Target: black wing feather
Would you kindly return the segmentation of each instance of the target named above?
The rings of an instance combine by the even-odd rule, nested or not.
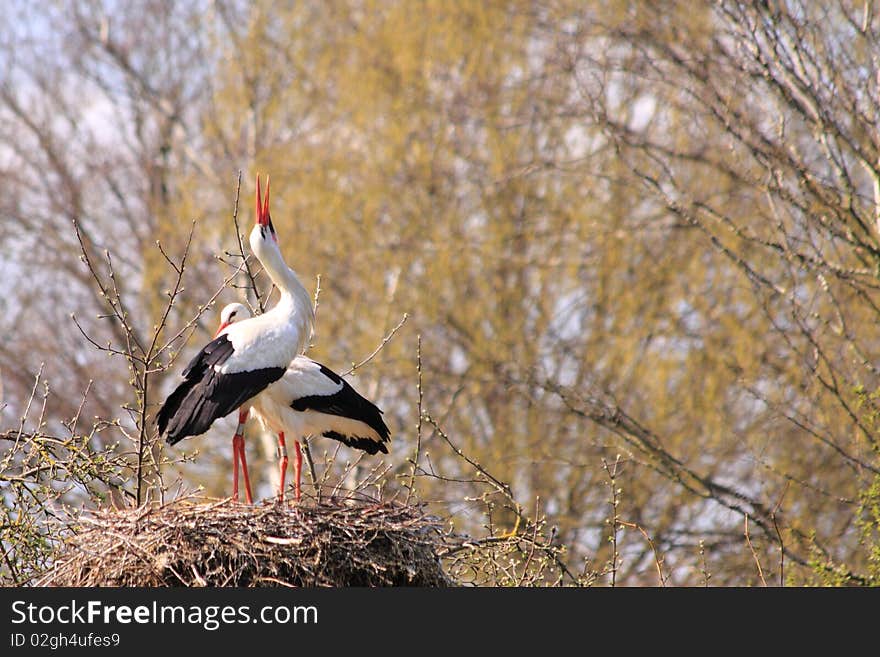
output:
[[[335,431],[327,431],[322,434],[326,437],[339,441],[349,446],[374,454],[378,452],[389,453],[386,444],[390,438],[390,431],[382,418],[382,410],[358,393],[347,381],[322,364],[318,364],[323,374],[343,388],[331,395],[315,395],[298,398],[291,403],[291,407],[297,411],[309,410],[348,418],[362,422],[374,430],[381,437],[381,443],[367,436],[345,435]]]
[[[344,434],[334,431],[325,431],[322,436],[341,442],[346,445],[366,452],[371,455],[381,452],[387,454],[389,449],[384,442],[376,442],[373,438]]]
[[[225,334],[209,343],[195,356],[184,371],[184,381],[170,394],[157,414],[157,423],[160,434],[165,434],[169,444],[174,444],[184,438],[204,433],[216,419],[224,417],[283,376],[286,367],[267,368],[230,374],[222,374],[215,371],[214,367],[223,364],[235,350]]]

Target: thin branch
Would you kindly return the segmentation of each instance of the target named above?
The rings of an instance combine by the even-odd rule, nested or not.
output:
[[[417,373],[417,392],[418,396],[417,407],[418,417],[416,429],[416,445],[414,457],[411,461],[412,466],[411,468],[406,504],[409,504],[414,488],[414,481],[415,473],[418,467],[422,442],[423,410],[422,364],[421,355],[421,333],[417,337],[417,351],[416,355]]]
[[[259,291],[254,272],[251,270],[248,256],[245,252],[241,229],[238,220],[238,215],[242,174],[241,170],[238,171],[237,184],[232,218],[239,250],[239,254],[242,260],[250,286],[256,300],[259,312],[257,314],[265,313],[265,302]]]
[[[385,346],[394,336],[400,328],[404,325],[408,318],[408,313],[404,313],[401,319],[395,327],[386,335],[378,346],[362,361],[356,364],[352,364],[351,368],[342,375],[346,376],[352,373],[372,360]]]
[[[744,533],[746,542],[754,560],[757,568],[757,570],[762,586],[767,587],[767,583],[764,576],[762,567],[760,563],[760,560],[752,543],[749,531],[749,517],[747,513],[744,518]]]

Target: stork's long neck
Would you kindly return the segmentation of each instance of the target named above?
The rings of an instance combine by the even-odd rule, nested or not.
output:
[[[280,314],[289,314],[297,325],[300,336],[300,342],[297,353],[302,353],[310,340],[313,332],[315,317],[310,295],[295,273],[284,261],[280,251],[276,244],[254,251],[275,285],[279,289],[281,296],[278,303],[270,312],[276,312]]]

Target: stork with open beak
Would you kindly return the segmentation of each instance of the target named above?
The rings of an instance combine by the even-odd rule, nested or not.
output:
[[[243,406],[239,413],[239,423],[233,441],[233,496],[238,497],[238,462],[243,464],[247,499],[252,501],[246,468],[243,429],[247,416],[247,403],[272,384],[283,377],[292,360],[304,350],[314,327],[314,313],[310,297],[294,271],[287,266],[281,253],[269,210],[269,183],[267,179],[265,204],[261,198],[260,178],[256,178],[256,223],[249,236],[250,248],[281,293],[278,303],[265,313],[225,327],[193,358],[183,373],[184,379],[168,397],[157,414],[158,429],[172,445],[187,437],[199,435],[207,431],[214,421]]]

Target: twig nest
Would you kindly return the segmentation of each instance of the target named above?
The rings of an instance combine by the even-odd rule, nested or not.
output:
[[[52,569],[45,574],[38,585],[51,586],[448,586],[451,582],[441,567],[438,553],[444,541],[439,519],[426,514],[423,507],[363,499],[330,500],[315,504],[294,505],[266,502],[255,507],[227,500],[206,502],[180,499],[159,507],[98,511],[83,517],[81,526],[61,547]]]

